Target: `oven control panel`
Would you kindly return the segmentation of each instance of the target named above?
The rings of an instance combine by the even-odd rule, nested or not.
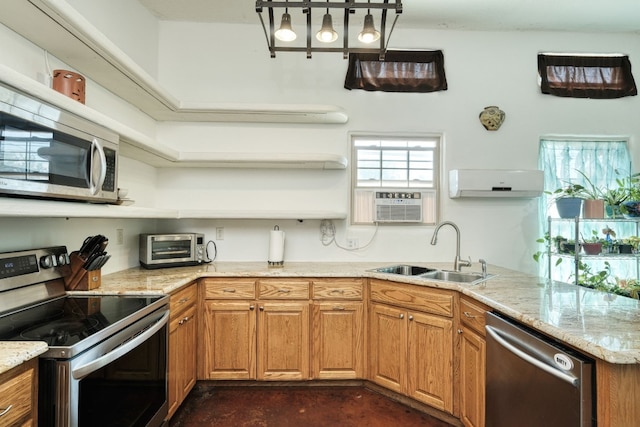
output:
[[[65,246],[58,246],[24,251],[0,253],[0,291],[11,289],[35,283],[56,279],[63,277],[70,262],[68,253]]]

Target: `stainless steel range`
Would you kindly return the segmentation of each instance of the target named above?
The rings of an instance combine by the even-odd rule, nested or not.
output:
[[[69,271],[69,256],[65,246],[46,248],[0,254],[0,341],[45,341],[50,348],[39,358],[39,374],[38,417],[40,426],[69,427],[121,426],[125,427],[160,426],[167,414],[167,322],[169,314],[168,297],[161,295],[66,295],[63,278]]]

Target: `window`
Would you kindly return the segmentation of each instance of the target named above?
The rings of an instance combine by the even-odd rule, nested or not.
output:
[[[438,185],[438,171],[440,136],[410,136],[352,135],[352,222],[358,224],[381,222],[376,216],[376,198],[381,198],[383,192],[389,199],[389,194],[398,199],[414,199],[409,203],[421,206],[421,221],[415,221],[399,219],[395,222],[416,222],[436,224],[436,204]]]
[[[628,176],[631,171],[631,159],[626,138],[567,137],[557,136],[541,137],[539,151],[539,168],[544,171],[545,192],[551,192],[570,183],[587,186],[586,179],[576,171],[581,170],[592,182],[596,187],[605,188],[617,188],[616,179]],[[550,216],[557,219],[558,215],[551,195],[544,193],[539,202],[539,236],[543,236],[547,228],[547,219]],[[570,276],[574,272],[572,263],[566,262],[554,268],[564,281],[569,281]],[[540,275],[546,276],[548,272],[544,261],[539,264]]]
[[[447,90],[447,83],[444,68],[444,56],[441,50],[435,51],[388,51],[384,60],[380,60],[378,54],[368,54],[350,53],[349,58],[349,64],[345,81],[345,89],[360,89],[370,91],[403,92],[418,92],[422,93]]]
[[[636,95],[637,91],[631,70],[631,65],[627,55],[596,55],[592,56],[580,55],[538,54],[538,67],[542,93],[563,97],[607,99]]]

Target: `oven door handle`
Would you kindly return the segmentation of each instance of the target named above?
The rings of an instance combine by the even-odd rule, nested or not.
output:
[[[170,313],[168,310],[166,313],[151,326],[144,330],[143,332],[109,352],[86,364],[78,367],[71,372],[74,379],[79,380],[99,369],[105,366],[124,355],[148,339],[161,329],[167,323]]]

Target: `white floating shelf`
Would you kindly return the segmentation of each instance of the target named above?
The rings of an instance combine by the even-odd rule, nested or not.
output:
[[[269,123],[309,123],[342,124],[348,122],[348,115],[342,108],[334,105],[296,104],[273,105],[257,104],[241,104],[183,103],[169,93],[151,76],[71,6],[64,1],[54,0],[4,1],[0,22],[47,51],[104,87],[139,108],[153,118],[160,121],[254,122]]]
[[[296,211],[298,210],[284,211],[234,210],[223,211],[203,210],[180,210],[179,215],[181,219],[294,219],[298,220],[313,219],[346,219],[348,213],[335,211]]]
[[[345,219],[347,216],[346,212],[331,211],[291,210],[284,211],[252,210],[180,210],[105,204],[94,204],[81,202],[26,199],[7,197],[0,197],[0,217],[59,218],[107,218],[154,219],[293,219],[297,220],[312,219]]]

